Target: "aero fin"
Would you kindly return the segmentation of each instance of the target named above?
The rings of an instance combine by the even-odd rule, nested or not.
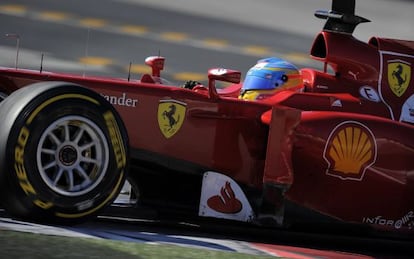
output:
[[[368,19],[355,15],[355,0],[332,0],[332,9],[329,11],[323,10],[319,10],[314,13],[317,18],[325,19],[327,20],[323,29],[323,30],[327,31],[331,31],[341,33],[345,33],[352,34],[358,24],[367,22],[371,22]]]
[[[293,182],[293,168],[291,159],[294,136],[294,131],[296,127],[300,122],[301,114],[300,110],[284,107],[273,107],[272,110],[263,113],[260,120],[265,124],[269,125],[269,132],[266,155],[265,165],[263,179],[263,183],[274,184],[280,186],[285,186],[287,189]]]

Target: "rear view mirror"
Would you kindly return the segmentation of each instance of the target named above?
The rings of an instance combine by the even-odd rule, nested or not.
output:
[[[233,83],[239,83],[241,79],[241,73],[240,71],[222,68],[213,68],[208,71],[208,76],[209,80],[216,80]]]
[[[233,83],[239,83],[241,79],[241,73],[240,71],[222,68],[213,68],[208,71],[208,75],[209,83],[208,82],[209,90],[209,94],[210,98],[214,99],[218,99],[219,98],[217,92],[215,82],[216,80],[221,81]]]
[[[150,56],[145,59],[146,66],[147,65],[152,68],[152,76],[159,77],[160,77],[160,70],[161,72],[164,68],[164,66],[165,58],[160,56]]]

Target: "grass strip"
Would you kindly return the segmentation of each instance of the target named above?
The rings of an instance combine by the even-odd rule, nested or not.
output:
[[[32,233],[17,232],[6,230],[0,230],[0,258],[89,258],[132,258],[136,259],[143,258],[178,258],[182,259],[207,258],[211,259],[232,258],[238,259],[251,258],[276,258],[272,256],[256,256],[241,253],[182,247],[176,245],[160,244],[148,244],[89,238],[78,238],[47,235]]]

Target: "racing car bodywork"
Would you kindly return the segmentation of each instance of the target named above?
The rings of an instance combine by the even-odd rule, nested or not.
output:
[[[215,68],[208,71],[208,85],[187,89],[163,83],[160,76],[164,63],[164,57],[150,57],[145,61],[152,69],[152,74],[143,74],[140,80],[129,80],[88,77],[15,68],[0,68],[0,90],[4,99],[0,104],[0,119],[3,123],[0,138],[0,179],[2,203],[15,216],[62,222],[82,220],[98,213],[114,200],[127,176],[140,203],[156,207],[173,207],[179,212],[202,216],[282,226],[288,226],[300,222],[328,221],[367,225],[379,230],[412,234],[414,230],[414,162],[414,80],[411,74],[414,64],[414,42],[374,37],[367,44],[351,36],[355,26],[368,20],[354,15],[355,1],[333,1],[332,10],[328,12],[317,11],[316,16],[327,19],[324,30],[317,35],[310,53],[312,57],[325,63],[325,71],[306,68],[301,69],[304,84],[300,89],[282,91],[262,101],[247,101],[239,99],[241,73],[230,69]],[[216,80],[233,83],[224,89],[216,88]]]

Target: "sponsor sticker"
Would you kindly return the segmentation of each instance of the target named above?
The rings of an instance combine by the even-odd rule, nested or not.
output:
[[[411,230],[414,226],[414,213],[413,211],[409,211],[409,212],[399,219],[389,219],[385,218],[382,216],[368,217],[364,217],[362,221],[364,223],[370,224],[377,225],[392,227],[396,229],[399,229],[406,225]]]
[[[176,100],[160,100],[158,108],[158,121],[159,127],[161,131],[165,138],[170,138],[176,134],[180,129],[185,119],[186,111],[186,103],[181,102]]]
[[[405,62],[401,60],[389,60],[388,63],[388,74],[387,72],[388,82],[389,86],[392,91],[397,97],[401,97],[404,94],[408,87],[411,79],[411,64],[407,62]]]
[[[240,221],[249,222],[253,220],[254,214],[250,204],[241,188],[234,180],[227,176],[216,172],[204,172],[199,209],[199,216],[219,218],[230,219]]]
[[[362,180],[365,173],[366,169],[375,163],[377,155],[377,148],[374,135],[368,127],[356,121],[346,121],[337,125],[330,134],[326,143],[323,156],[327,162],[328,166],[326,170],[326,174],[332,176],[337,177],[343,180]]]
[[[378,94],[378,93],[373,87],[369,86],[362,86],[359,90],[360,96],[365,99],[374,102],[380,102],[381,100]]]

